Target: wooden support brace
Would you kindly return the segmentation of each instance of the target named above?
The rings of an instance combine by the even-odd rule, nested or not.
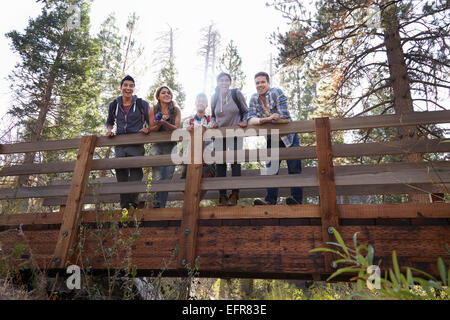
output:
[[[322,227],[322,237],[324,242],[328,242],[332,240],[332,233],[331,228],[338,229],[339,221],[336,199],[336,190],[334,173],[332,147],[331,138],[330,123],[328,118],[319,118],[315,120],[317,145],[318,171],[320,194],[320,211]],[[332,264],[333,256],[329,253],[324,253],[325,257],[325,268],[326,272],[332,272]]]
[[[93,159],[93,154],[96,146],[97,136],[86,136],[81,139],[80,146],[74,171],[71,185],[65,208],[61,208],[63,212],[63,218],[54,253],[53,259],[54,267],[57,268],[64,268],[69,255],[69,251],[73,244],[77,235],[77,229],[81,211],[82,201],[86,188],[87,182],[91,168]]]
[[[179,241],[178,263],[179,267],[183,268],[189,265],[190,268],[194,268],[196,256],[196,246],[198,230],[199,209],[203,163],[203,136],[205,129],[202,125],[202,127],[195,127],[194,131],[191,135],[190,152],[190,164],[187,165],[187,169],[185,185],[183,210]]]

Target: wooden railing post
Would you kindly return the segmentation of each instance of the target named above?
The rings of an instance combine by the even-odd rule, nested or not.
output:
[[[334,172],[331,136],[330,123],[328,118],[319,118],[315,120],[317,146],[318,168],[320,203],[320,208],[322,231],[322,238],[324,242],[329,242],[332,238],[332,233],[331,228],[338,228],[339,222],[338,212],[336,200],[336,192]],[[329,253],[325,253],[325,272],[332,272],[332,267],[331,267],[333,256]]]
[[[203,136],[205,129],[202,125],[201,127],[195,127],[193,133],[191,133],[190,148],[190,162],[187,167],[184,196],[183,212],[179,240],[178,264],[180,268],[188,266],[194,269],[196,256],[196,246],[198,230],[199,206],[200,200],[203,160]]]
[[[63,213],[63,217],[60,231],[54,253],[53,259],[54,267],[59,268],[64,268],[68,257],[69,251],[73,244],[77,235],[77,228],[80,216],[83,198],[85,193],[87,182],[91,168],[93,159],[93,154],[96,146],[97,136],[84,136],[81,140],[70,189],[66,204]]]

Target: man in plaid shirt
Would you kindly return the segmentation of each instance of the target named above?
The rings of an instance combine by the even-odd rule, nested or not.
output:
[[[255,75],[255,82],[257,93],[253,94],[249,102],[248,125],[261,125],[265,123],[273,123],[275,124],[288,123],[292,121],[288,108],[287,99],[282,90],[278,88],[270,88],[270,78],[268,74],[264,72],[260,72]],[[256,205],[277,204],[278,195],[278,188],[269,188],[264,201],[257,199],[253,202]],[[300,147],[299,139],[297,134],[291,134],[280,137],[279,147]],[[287,204],[301,204],[303,196],[303,188],[291,188],[291,196],[285,199]],[[302,170],[300,160],[286,160],[289,174],[300,174]],[[271,138],[267,136],[267,149],[271,148]],[[266,167],[270,168],[272,162],[268,162]]]

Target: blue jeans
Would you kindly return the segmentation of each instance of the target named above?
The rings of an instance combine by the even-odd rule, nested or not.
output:
[[[164,166],[162,167],[152,167],[152,181],[171,180],[173,176],[175,170],[175,166]],[[171,154],[172,152],[176,152],[176,143],[155,143],[152,147],[149,154],[150,156],[155,155]],[[165,208],[168,198],[168,192],[156,192],[152,202],[154,207]]]
[[[116,169],[116,178],[118,182],[142,181],[143,176],[143,172],[142,168],[131,168],[127,169]],[[144,145],[127,145],[123,146],[115,146],[115,154],[116,158],[124,157],[128,157],[143,156],[145,152]],[[129,194],[120,194],[120,202],[121,208],[128,208],[130,203],[137,205],[138,201],[139,193],[131,193]]]
[[[288,174],[300,174],[302,171],[301,160],[286,160],[288,168]],[[265,201],[270,204],[276,204],[278,197],[278,188],[268,188],[266,194]],[[302,203],[303,193],[303,188],[291,188],[291,195],[298,203]],[[295,134],[293,142],[292,147],[300,147],[300,142],[297,134]],[[271,148],[271,139],[269,135],[267,138],[267,148]],[[284,144],[280,139],[279,144],[279,148],[285,148]],[[271,162],[266,163],[266,168],[270,168]],[[282,159],[278,162],[281,163]],[[279,172],[277,171],[276,176]]]

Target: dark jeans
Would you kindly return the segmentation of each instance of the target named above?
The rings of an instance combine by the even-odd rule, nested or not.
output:
[[[301,160],[286,160],[288,168],[288,174],[300,174],[302,171]],[[265,199],[266,202],[272,204],[276,204],[278,197],[278,188],[268,188],[267,193]],[[297,202],[302,203],[303,193],[303,188],[291,188],[291,195]],[[297,134],[295,134],[293,142],[292,147],[300,147],[300,142]],[[267,148],[271,148],[271,140],[269,135],[267,138]],[[285,148],[284,144],[280,139],[279,144],[279,148]],[[271,162],[266,163],[266,168],[270,168]],[[278,170],[276,174],[278,176]],[[281,160],[278,162],[281,163]]]
[[[152,181],[171,180],[173,177],[175,169],[175,166],[164,166],[162,167],[152,167]],[[157,155],[171,154],[172,152],[176,152],[176,143],[155,143],[151,148],[149,154],[150,156]],[[153,198],[153,208],[165,208],[168,200],[168,192],[156,192]]]
[[[143,172],[142,168],[131,168],[127,169],[115,169],[117,182],[142,181],[143,176]],[[115,158],[125,157],[144,156],[145,151],[144,145],[129,145],[125,146],[115,146]],[[129,203],[138,204],[138,199],[139,193],[132,193],[130,194],[120,194],[120,202],[121,208],[129,208]]]
[[[221,139],[222,143],[222,148],[216,143],[220,139],[216,139],[215,144],[215,150],[221,151],[220,150],[224,151],[229,150],[241,150],[243,147],[243,138],[233,137],[235,138],[227,138]],[[216,164],[216,177],[226,177],[227,167],[227,163],[221,164]],[[237,163],[231,163],[232,172],[232,176],[241,176],[241,164]],[[227,195],[227,190],[219,190],[219,195]]]

